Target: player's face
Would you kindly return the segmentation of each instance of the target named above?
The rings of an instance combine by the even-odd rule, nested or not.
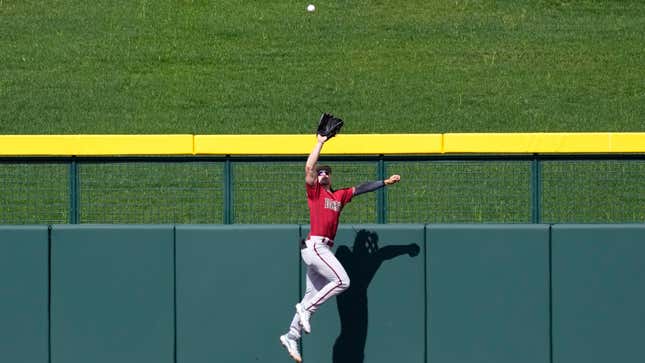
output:
[[[322,185],[326,186],[331,184],[331,177],[327,172],[326,170],[320,170],[318,173],[318,181],[320,185]]]

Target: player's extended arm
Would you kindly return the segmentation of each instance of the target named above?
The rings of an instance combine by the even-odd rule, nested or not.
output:
[[[363,183],[355,187],[354,186],[354,191],[353,195],[355,196],[376,190],[385,186],[394,184],[400,181],[400,175],[391,175],[388,179]]]
[[[315,145],[306,162],[305,173],[305,180],[308,185],[313,185],[317,177],[315,169],[318,159],[324,143],[329,139],[325,136],[317,135],[317,144]]]

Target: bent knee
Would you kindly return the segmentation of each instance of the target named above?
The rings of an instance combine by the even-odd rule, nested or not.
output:
[[[338,281],[338,288],[344,291],[345,290],[350,287],[350,279],[347,277],[343,278]]]

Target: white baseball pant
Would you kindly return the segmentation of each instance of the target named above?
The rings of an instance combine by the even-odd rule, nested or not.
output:
[[[312,236],[305,241],[305,245],[301,250],[301,256],[307,268],[306,275],[306,288],[305,293],[301,301],[301,305],[312,314],[317,310],[319,306],[329,299],[343,292],[349,287],[350,281],[348,276],[344,268],[331,251],[330,245],[332,241],[325,237]],[[297,312],[291,323],[289,331],[293,337],[301,337],[301,328]]]

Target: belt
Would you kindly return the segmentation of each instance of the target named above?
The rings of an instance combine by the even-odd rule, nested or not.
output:
[[[326,237],[318,236],[310,236],[306,239],[301,240],[301,248],[306,248],[306,240],[317,240],[325,244],[330,247],[330,248],[334,246],[334,241]]]

